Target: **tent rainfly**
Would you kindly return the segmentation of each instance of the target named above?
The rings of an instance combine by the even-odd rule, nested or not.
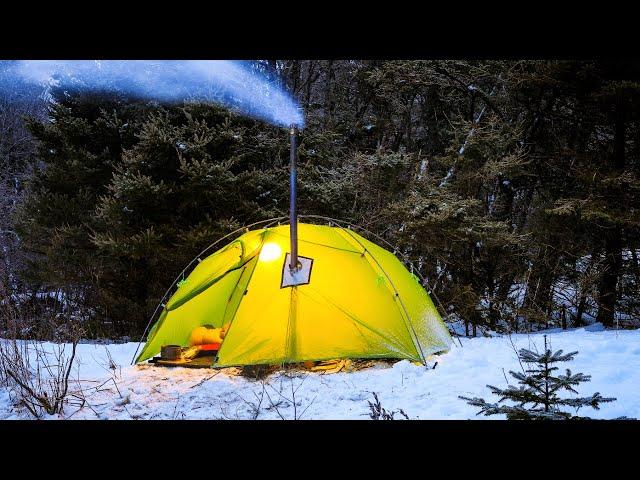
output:
[[[298,269],[291,269],[290,228],[285,225],[249,231],[201,261],[183,281],[165,305],[158,320],[150,331],[145,345],[136,361],[141,362],[160,352],[162,346],[169,344],[188,345],[191,332],[198,326],[208,325],[226,329],[226,336],[213,362],[214,367],[286,363],[343,358],[394,358],[425,362],[428,355],[449,350],[452,339],[429,296],[417,279],[393,254],[347,228],[296,222]]]

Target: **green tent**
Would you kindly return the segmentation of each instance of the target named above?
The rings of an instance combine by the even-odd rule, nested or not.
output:
[[[193,328],[204,325],[227,328],[227,332],[214,363],[216,367],[258,364],[277,364],[341,358],[396,358],[424,362],[428,355],[448,350],[453,340],[427,293],[417,280],[393,254],[347,228],[298,223],[298,250],[300,270],[293,273],[288,269],[290,241],[288,225],[249,231],[206,258],[183,280],[164,307],[158,320],[149,333],[146,343],[136,362],[141,362],[159,353],[162,345],[173,344],[187,346]]]

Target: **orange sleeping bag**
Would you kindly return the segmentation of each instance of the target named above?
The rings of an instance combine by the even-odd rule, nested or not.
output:
[[[193,346],[213,345],[217,344],[218,348],[223,341],[226,331],[226,327],[217,328],[207,325],[204,326],[196,327],[192,332],[190,336],[190,345]]]

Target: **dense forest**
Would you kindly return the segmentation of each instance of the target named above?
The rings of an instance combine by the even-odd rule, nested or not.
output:
[[[299,212],[335,218],[366,228],[396,246],[397,253],[421,273],[444,318],[462,325],[467,335],[479,335],[488,330],[520,332],[553,326],[568,328],[597,321],[608,327],[638,326],[640,318],[640,64],[636,62],[573,61],[381,61],[264,60],[253,65],[289,91],[302,105],[307,123],[299,138]],[[182,268],[207,245],[238,227],[288,213],[288,131],[214,105],[191,101],[170,105],[133,98],[125,92],[85,91],[54,87],[39,90],[1,77],[9,62],[0,63],[0,247],[0,297],[82,320],[88,337],[140,336],[161,296]]]

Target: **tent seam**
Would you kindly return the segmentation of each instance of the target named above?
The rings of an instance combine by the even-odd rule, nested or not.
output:
[[[426,364],[426,358],[409,314],[403,302],[399,292],[392,281],[389,275],[375,257],[356,237],[352,235],[350,231],[341,226],[338,228],[345,232],[364,249],[363,255],[368,253],[370,257],[374,260],[377,265],[384,274],[393,289],[393,292],[398,299],[400,303],[398,307],[405,322],[405,326],[410,333],[414,338],[419,350],[419,353],[423,361],[423,364]],[[371,262],[367,262],[370,266],[373,269]],[[402,310],[405,314],[402,315]]]
[[[225,335],[225,340],[231,331],[233,325],[237,315],[237,313],[244,299],[241,299],[236,310],[233,315],[227,331]],[[246,285],[249,285],[253,276],[254,275],[258,265],[258,262],[256,262],[256,265],[251,273],[249,278]],[[262,235],[262,242],[260,248],[256,250],[261,251],[264,245],[266,233],[267,233],[267,229],[265,229]],[[212,366],[215,366],[215,362],[216,364],[224,346],[224,340],[216,356],[216,360]],[[235,287],[239,286],[239,280]],[[256,257],[254,255],[251,260]],[[235,288],[232,294],[235,293]]]

